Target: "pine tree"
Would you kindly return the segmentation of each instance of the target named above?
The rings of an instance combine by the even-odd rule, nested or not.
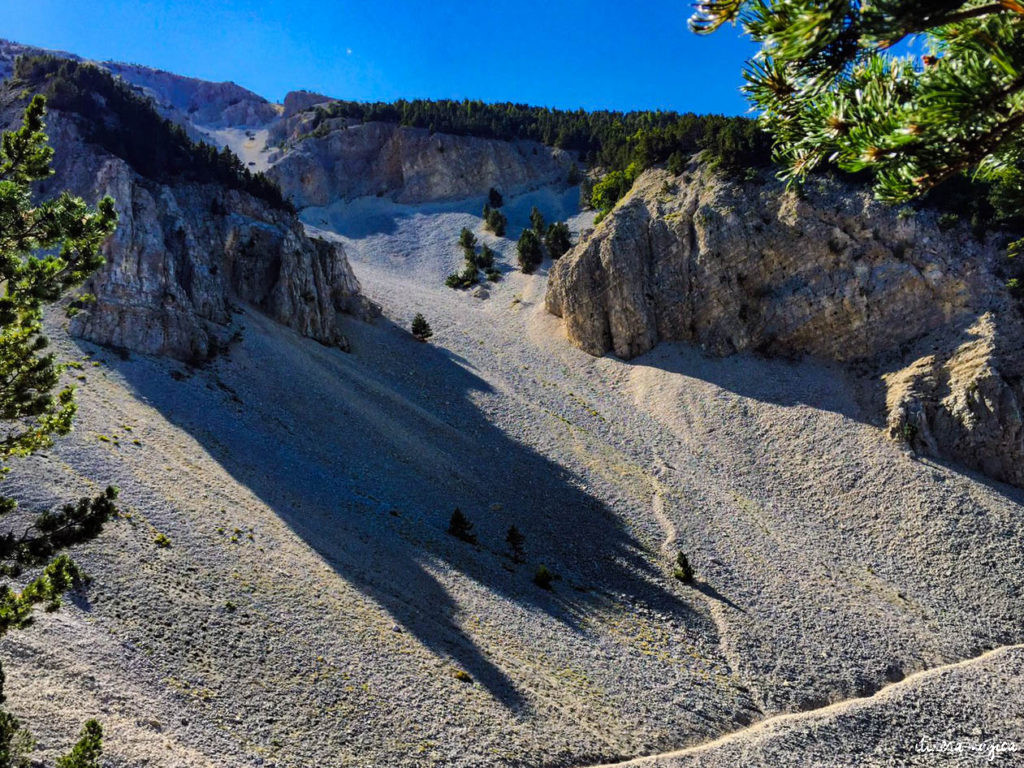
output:
[[[433,335],[432,329],[427,321],[421,313],[417,313],[413,319],[411,325],[411,332],[414,338],[420,341],[425,341]]]
[[[746,67],[747,94],[775,139],[775,156],[788,179],[797,181],[828,162],[850,172],[868,170],[874,174],[876,196],[893,203],[918,196],[952,177],[971,170],[1002,187],[1004,193],[1015,201],[1008,210],[1024,208],[1024,0],[876,0],[868,2],[807,2],[803,0],[715,0],[699,3],[690,28],[699,33],[711,32],[728,22],[738,22],[762,48]],[[925,55],[897,57],[889,52],[895,44],[912,36],[923,36],[929,50]]]
[[[572,246],[569,227],[565,222],[557,222],[549,225],[545,238],[545,245],[552,260],[557,260],[567,252]]]
[[[99,759],[102,753],[102,728],[96,720],[89,720],[84,724],[79,740],[68,755],[61,758],[57,761],[56,768],[100,768]]]
[[[525,538],[515,525],[511,525],[507,532],[506,539],[513,561],[517,563],[521,563],[525,561],[525,549],[524,551]]]
[[[476,255],[475,262],[476,266],[483,270],[487,271],[494,267],[495,259],[495,253],[490,247],[484,244],[481,249],[480,253]]]
[[[689,584],[693,581],[694,575],[693,570],[686,556],[683,552],[678,552],[676,560],[676,565],[673,574],[675,578],[685,584]]]
[[[546,230],[546,224],[543,215],[535,205],[531,210],[530,217],[531,227],[538,237],[543,237]]]
[[[473,531],[473,523],[463,514],[458,507],[453,512],[451,516],[448,528],[448,533],[453,536],[465,542],[473,544],[477,543],[477,539]]]
[[[53,437],[69,432],[75,412],[74,390],[71,386],[60,387],[62,368],[47,350],[48,342],[42,331],[42,309],[85,280],[103,261],[99,248],[117,223],[112,199],[104,198],[95,210],[66,193],[33,203],[31,184],[50,175],[52,152],[44,132],[45,98],[36,95],[25,110],[21,128],[0,138],[0,405],[0,478],[9,471],[9,459],[27,456],[52,444]],[[0,635],[30,625],[35,606],[42,603],[50,611],[59,607],[62,594],[82,580],[82,573],[68,555],[59,552],[98,535],[106,521],[115,514],[116,489],[110,487],[103,494],[64,505],[59,511],[42,511],[26,529],[23,521],[0,532],[0,578],[18,578],[25,569],[41,569],[19,592],[11,583],[0,583]],[[31,737],[11,714],[0,709],[0,768],[17,764],[31,747]],[[17,507],[16,499],[0,495],[0,519],[8,519]],[[0,667],[0,704],[4,678]]]
[[[536,267],[542,262],[542,254],[540,241],[533,229],[527,229],[523,231],[517,244],[518,260],[521,269],[524,273],[529,274],[535,271]]]
[[[504,237],[507,227],[507,218],[497,208],[491,208],[485,220],[486,224],[486,228],[499,237]]]

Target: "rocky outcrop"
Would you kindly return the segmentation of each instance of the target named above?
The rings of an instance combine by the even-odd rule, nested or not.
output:
[[[303,90],[291,91],[286,94],[284,100],[282,117],[286,119],[290,118],[311,107],[332,101],[330,97],[314,92]]]
[[[212,183],[162,182],[141,176],[126,161],[84,141],[74,119],[57,111],[49,113],[47,130],[55,150],[54,175],[39,191],[45,193],[66,189],[92,202],[109,193],[115,200],[119,218],[117,230],[103,248],[107,262],[89,281],[85,288],[97,301],[71,320],[71,333],[99,343],[187,360],[202,360],[221,350],[236,331],[233,309],[240,303],[249,303],[279,322],[327,345],[348,346],[339,324],[339,312],[368,317],[375,309],[359,295],[359,285],[340,245],[308,237],[294,213],[274,207],[244,191]],[[3,125],[12,125],[18,119],[25,100],[4,101]]]
[[[262,127],[279,116],[281,108],[262,97],[232,82],[210,82],[138,65],[104,61],[101,66],[135,86],[152,99],[162,113],[179,123],[187,121],[197,126],[209,128],[240,127]]]
[[[1024,486],[1024,349],[1024,331],[1018,313],[989,311],[961,328],[954,328],[928,336],[906,356],[903,367],[882,376],[885,386],[888,429],[891,438],[904,440],[932,455],[954,458],[995,478]]]
[[[493,186],[510,193],[565,180],[572,158],[568,153],[528,141],[509,142],[473,137],[433,133],[427,130],[377,122],[361,123],[332,118],[312,134],[305,133],[311,128],[311,113],[300,113],[290,120],[280,123],[272,130],[271,141],[283,141],[288,148],[274,156],[269,174],[298,207],[325,206],[334,201],[372,195],[387,196],[401,203],[417,203],[484,195]]]
[[[713,356],[749,351],[788,356],[808,355],[838,362],[867,361],[884,366],[890,433],[938,456],[953,458],[1003,480],[1024,484],[1024,433],[1021,422],[1024,333],[1014,304],[996,270],[1003,249],[975,240],[964,225],[942,232],[933,213],[901,212],[874,202],[867,193],[830,180],[814,180],[798,195],[774,181],[754,184],[731,183],[695,164],[680,178],[659,170],[646,173],[593,233],[552,267],[546,299],[547,310],[564,318],[568,339],[593,355],[613,352],[626,359],[645,353],[661,340],[689,341]]]
[[[232,82],[210,82],[139,65],[108,61],[93,63],[120,77],[137,91],[150,98],[161,115],[185,127],[193,137],[203,137],[201,128],[248,127],[261,127],[280,116],[281,108],[262,97]],[[85,61],[82,57],[62,51],[53,51],[0,39],[0,79],[6,79],[12,72],[15,59],[20,56],[50,55],[77,61]]]

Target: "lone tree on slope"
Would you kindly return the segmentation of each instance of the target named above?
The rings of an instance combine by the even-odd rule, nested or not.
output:
[[[542,262],[542,253],[540,240],[534,230],[527,229],[523,231],[517,244],[518,260],[521,269],[524,273],[529,274],[535,271],[536,267]]]
[[[417,313],[413,319],[411,325],[411,332],[414,338],[423,343],[433,335],[432,329],[426,319],[421,313]]]
[[[31,184],[50,175],[52,153],[44,129],[45,99],[37,95],[26,108],[21,127],[0,138],[0,401],[0,477],[9,471],[8,460],[29,455],[51,445],[54,436],[69,432],[76,409],[72,386],[59,387],[63,368],[47,350],[48,342],[42,330],[42,309],[78,285],[103,263],[99,248],[117,224],[113,201],[107,196],[94,209],[67,193],[33,204]],[[63,550],[97,536],[115,510],[116,489],[110,488],[93,499],[83,498],[56,511],[43,511],[26,530],[23,520],[8,523],[0,534],[0,636],[31,624],[34,608],[42,602],[48,611],[58,609],[63,593],[83,580],[81,571]],[[25,764],[34,741],[15,716],[0,707],[0,768]],[[96,765],[103,732],[95,721],[87,722],[79,743],[59,764],[65,768],[85,768]],[[0,519],[8,520],[17,507],[16,499],[0,495]],[[19,592],[11,581],[26,571],[38,573]],[[0,668],[0,704],[4,701]]]
[[[538,237],[543,237],[546,231],[546,223],[542,213],[536,206],[531,208],[530,217],[531,227]]]
[[[515,525],[511,525],[507,532],[506,539],[513,561],[517,563],[521,563],[525,562],[525,549],[524,551],[525,538]]]
[[[458,507],[453,512],[450,519],[448,529],[449,534],[465,542],[473,544],[477,544],[477,539],[473,531],[473,523],[463,514]]]
[[[892,0],[812,2],[805,0],[710,0],[699,3],[689,26],[698,33],[711,33],[727,22],[738,23],[763,48],[745,67],[746,92],[775,140],[775,159],[784,167],[783,176],[796,181],[828,161],[850,172],[868,170],[874,174],[876,196],[892,203],[918,196],[953,176],[972,169],[995,185],[1001,209],[1020,210],[1024,205],[1024,0]],[[894,44],[922,34],[929,52],[921,56],[894,57],[890,52]]]

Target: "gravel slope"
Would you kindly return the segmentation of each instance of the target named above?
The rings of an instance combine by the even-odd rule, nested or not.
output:
[[[131,514],[79,555],[96,581],[74,604],[3,641],[11,701],[50,751],[67,743],[83,718],[96,715],[108,726],[110,765],[523,765],[584,766],[697,745],[780,713],[813,709],[872,693],[927,668],[954,663],[1024,639],[1021,491],[908,455],[865,421],[859,402],[864,387],[829,367],[738,357],[711,361],[680,345],[663,345],[631,363],[588,356],[565,343],[558,321],[543,312],[544,270],[530,277],[512,271],[514,240],[497,241],[479,229],[482,200],[416,208],[367,199],[304,214],[323,236],[342,238],[365,292],[385,309],[377,325],[348,324],[352,355],[321,347],[249,311],[238,317],[243,341],[202,371],[58,340],[63,354],[84,361],[78,429],[48,456],[26,461],[8,481],[40,505],[115,481]],[[785,745],[814,764],[858,764],[868,743],[882,764],[901,764],[920,724],[911,719],[874,731],[821,711],[842,744],[811,753],[820,736],[802,720]],[[1021,687],[1004,684],[1005,706],[1018,720],[989,717],[987,685],[1005,680],[986,671],[1009,658],[1020,676],[1017,652],[927,678],[931,697],[951,693],[995,737],[1020,739]],[[454,241],[463,225],[497,246],[508,274],[479,298],[441,284],[462,260]],[[534,203],[552,217],[571,212],[576,193],[540,190],[509,202],[510,236],[516,237]],[[856,705],[881,721],[915,704],[886,690]],[[475,523],[479,545],[461,543],[444,532],[456,505]],[[511,523],[526,534],[527,564],[513,564],[503,542]],[[672,560],[681,549],[695,566],[698,584],[687,588],[671,578]],[[772,740],[743,741],[749,763],[777,764]],[[415,343],[404,329],[421,310],[436,332],[430,344]],[[530,581],[541,562],[560,576],[549,593]],[[953,709],[934,710],[951,735],[962,726]],[[171,537],[170,549],[153,545],[157,531]]]

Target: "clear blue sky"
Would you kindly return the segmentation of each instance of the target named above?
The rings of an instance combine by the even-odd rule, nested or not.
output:
[[[91,58],[134,62],[210,80],[231,80],[276,101],[288,91],[303,88],[353,100],[389,100],[406,97],[506,100],[564,108],[663,109],[741,114],[748,108],[739,91],[742,63],[754,48],[729,27],[708,38],[695,37],[685,27],[692,0],[527,0],[419,1],[407,0],[215,0],[180,2],[169,0],[0,0],[0,36],[28,44],[66,50]]]

